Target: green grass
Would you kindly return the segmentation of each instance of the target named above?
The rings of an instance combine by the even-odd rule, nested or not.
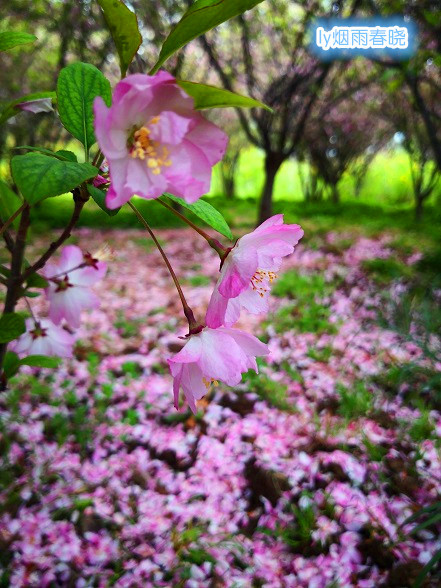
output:
[[[263,374],[257,374],[250,370],[244,377],[244,381],[247,381],[249,391],[257,394],[262,400],[266,401],[269,405],[284,411],[291,412],[295,412],[295,408],[291,402],[287,399],[287,388],[285,385],[270,379],[270,378]]]
[[[397,246],[405,251],[439,242],[441,235],[441,181],[426,206],[422,221],[417,226],[414,219],[411,185],[407,157],[404,153],[398,151],[393,153],[380,153],[373,162],[359,197],[354,196],[353,179],[349,173],[342,179],[340,187],[342,202],[338,206],[329,202],[311,203],[304,202],[299,183],[296,162],[291,160],[283,165],[276,179],[274,195],[274,213],[284,213],[286,222],[300,222],[305,230],[304,242],[313,245],[315,235],[331,230],[338,231],[352,229],[357,232],[374,236],[384,231],[391,233]],[[219,209],[233,228],[240,229],[252,227],[256,223],[259,196],[263,182],[263,154],[255,149],[248,149],[243,151],[237,176],[237,194],[233,200],[223,198],[218,168],[214,169],[212,188],[206,198]],[[71,194],[42,201],[32,209],[34,231],[38,232],[65,226],[73,207]],[[89,201],[83,209],[79,225],[104,229],[121,228],[142,228],[130,208],[125,205],[116,216],[109,217],[95,205],[94,201]],[[183,226],[181,221],[154,201],[137,200],[137,205],[153,227],[178,227]]]
[[[386,285],[395,280],[402,278],[409,278],[413,275],[413,271],[411,267],[391,257],[386,259],[379,258],[371,259],[363,261],[361,265],[365,272],[369,275],[380,285]]]
[[[345,420],[350,421],[357,418],[367,416],[372,408],[373,402],[373,395],[371,391],[367,389],[364,382],[357,380],[349,390],[340,384],[337,388],[340,396],[340,405],[338,409],[338,412]]]

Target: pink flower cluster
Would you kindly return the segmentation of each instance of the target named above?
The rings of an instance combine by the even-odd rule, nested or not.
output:
[[[304,233],[299,225],[287,225],[283,223],[283,215],[275,215],[263,223],[252,232],[241,237],[223,260],[219,278],[211,298],[206,315],[206,326],[200,333],[193,335],[184,347],[169,363],[174,380],[175,408],[179,407],[179,391],[181,387],[193,412],[196,412],[196,401],[204,396],[212,383],[220,381],[236,386],[241,380],[241,375],[251,369],[258,371],[255,357],[269,354],[269,348],[256,338],[238,329],[231,328],[239,319],[242,308],[253,314],[260,314],[268,311],[268,298],[271,286],[281,266],[282,258],[292,253]]]
[[[191,203],[209,191],[212,166],[222,158],[227,144],[227,136],[217,127],[201,116],[194,108],[193,99],[182,90],[171,75],[165,72],[160,72],[153,76],[139,74],[129,76],[118,83],[114,91],[112,106],[107,107],[102,98],[96,98],[94,103],[96,135],[108,167],[110,183],[105,202],[110,209],[119,208],[135,195],[148,199],[154,199],[169,191]],[[257,371],[256,357],[268,354],[268,348],[254,337],[231,327],[238,321],[242,307],[255,315],[266,311],[268,294],[283,257],[292,253],[303,233],[299,225],[283,225],[283,215],[276,215],[248,235],[241,238],[224,259],[220,277],[207,312],[205,325],[192,334],[184,349],[169,361],[174,381],[175,407],[179,407],[179,392],[181,387],[192,410],[196,413],[196,400],[201,399],[213,383],[220,381],[233,385],[240,382],[242,374],[251,368]],[[106,182],[105,176],[99,176],[95,183],[99,186]]]
[[[83,253],[79,247],[70,244],[63,249],[58,263],[47,264],[44,269],[44,274],[48,285],[45,290],[46,297],[49,302],[49,318],[44,319],[30,318],[26,320],[26,331],[12,346],[13,350],[21,356],[36,355],[71,357],[75,339],[70,329],[77,329],[80,325],[82,310],[98,308],[100,301],[90,288],[105,276],[107,269],[107,265],[105,261],[100,260],[101,253],[94,255]],[[67,328],[62,327],[63,319]]]

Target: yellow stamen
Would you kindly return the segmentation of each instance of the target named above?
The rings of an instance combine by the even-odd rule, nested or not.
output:
[[[151,129],[147,126],[143,126],[135,131],[133,134],[133,144],[130,151],[130,156],[135,159],[139,159],[147,162],[147,165],[154,175],[158,175],[162,172],[162,167],[169,167],[173,164],[169,157],[169,151],[167,147],[162,145],[157,141],[151,139]],[[154,125],[158,124],[160,120],[160,116],[156,116],[149,120],[149,125]]]

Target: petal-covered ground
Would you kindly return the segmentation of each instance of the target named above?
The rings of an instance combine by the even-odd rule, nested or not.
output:
[[[100,310],[84,314],[73,361],[64,361],[56,372],[26,368],[0,400],[0,568],[1,586],[115,586],[252,587],[365,588],[410,586],[441,544],[436,524],[411,535],[413,524],[402,525],[408,516],[438,500],[441,477],[441,405],[430,410],[409,400],[416,374],[439,373],[440,369],[416,343],[387,329],[378,319],[405,287],[401,279],[381,282],[386,263],[398,263],[391,237],[374,238],[329,233],[298,247],[275,284],[270,317],[247,317],[239,325],[268,341],[272,354],[259,375],[249,374],[237,389],[217,387],[201,402],[199,415],[175,411],[166,359],[181,348],[186,327],[168,274],[152,244],[141,231],[100,232],[80,230],[78,245],[92,252],[108,240],[117,253],[106,277],[95,289],[102,301]],[[185,230],[158,231],[194,309],[202,318],[219,268],[215,256],[200,238]],[[416,252],[400,255],[400,268],[409,268],[420,258]],[[403,383],[394,376],[412,365],[414,377]],[[36,313],[46,312],[39,298],[31,300]],[[34,254],[46,243],[37,239]]]

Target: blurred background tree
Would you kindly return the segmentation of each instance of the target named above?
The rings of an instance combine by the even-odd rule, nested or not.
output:
[[[218,111],[211,115],[226,128],[231,138],[228,153],[216,172],[212,192],[230,199],[243,191],[243,184],[256,202],[258,220],[262,221],[272,214],[274,195],[279,177],[287,199],[298,198],[301,193],[308,202],[327,199],[336,204],[361,195],[371,166],[384,156],[393,159],[404,150],[412,160],[398,191],[409,185],[411,189],[400,199],[407,207],[413,200],[417,217],[422,217],[423,206],[435,205],[440,186],[437,170],[441,169],[441,40],[441,9],[438,1],[384,0],[304,1],[266,0],[252,11],[224,24],[188,46],[169,61],[167,67],[175,76],[215,84],[266,102],[274,110]],[[112,44],[97,3],[89,0],[11,0],[0,8],[0,29],[25,30],[38,36],[38,43],[0,55],[3,82],[0,87],[0,107],[25,94],[41,90],[53,90],[59,69],[76,60],[87,61],[102,69],[117,82],[118,68]],[[416,55],[409,61],[355,59],[347,61],[321,62],[308,51],[308,25],[317,17],[371,16],[401,14],[417,23],[420,43]],[[172,24],[177,22],[191,0],[132,0],[130,6],[136,10],[144,39],[139,54],[129,71],[148,71]],[[5,151],[19,144],[46,146],[64,140],[62,128],[53,113],[20,113],[0,128],[0,171],[3,178],[8,180],[8,157]],[[372,193],[371,198],[380,205],[385,197]],[[392,140],[398,133],[405,138],[401,143]]]

